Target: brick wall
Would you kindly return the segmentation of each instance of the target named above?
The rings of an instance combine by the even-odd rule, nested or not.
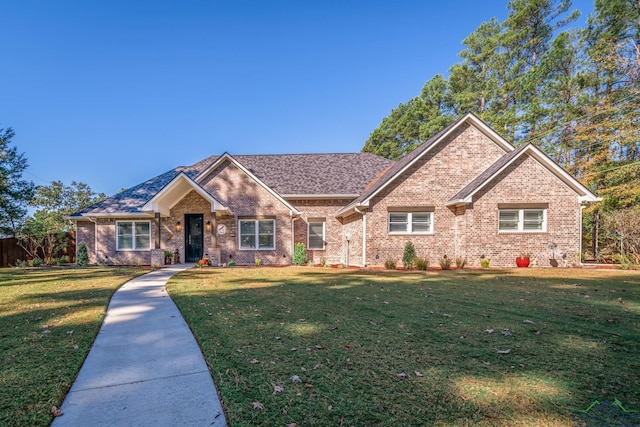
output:
[[[456,230],[456,221],[462,221],[444,204],[457,192],[506,152],[474,127],[467,125],[463,125],[427,153],[401,176],[388,186],[372,199],[367,216],[367,264],[382,266],[386,260],[394,260],[400,264],[405,244],[408,240],[412,241],[416,249],[417,256],[427,259],[435,265],[441,256],[452,257],[456,255],[456,250],[461,238]],[[388,208],[405,206],[427,206],[434,207],[434,233],[430,235],[388,235]]]
[[[549,266],[553,256],[561,266],[563,253],[570,259],[580,252],[580,205],[574,192],[558,179],[547,169],[532,158],[524,156],[500,174],[495,180],[474,196],[472,205],[467,208],[465,215],[467,222],[465,251],[471,265],[479,265],[480,254],[492,258],[491,265],[498,266],[515,266],[515,257],[523,253],[530,253],[539,266]],[[538,233],[498,233],[498,207],[499,203],[548,203],[547,216],[547,231]],[[550,242],[556,245],[555,251],[549,249]]]
[[[314,263],[320,263],[323,259],[329,264],[339,264],[347,261],[343,258],[344,242],[344,232],[342,222],[336,218],[334,214],[341,208],[347,204],[351,200],[339,199],[332,199],[328,200],[290,200],[290,202],[295,208],[301,212],[301,217],[295,221],[295,242],[303,242],[308,248],[308,225],[309,219],[325,218],[325,246],[324,250],[312,250],[308,249],[308,260]]]
[[[205,177],[199,184],[233,212],[233,217],[218,217],[216,225],[225,223],[227,231],[225,235],[216,235],[216,240],[220,250],[221,262],[233,261],[243,264],[253,264],[256,258],[260,258],[264,264],[290,264],[292,259],[292,224],[291,211],[277,198],[265,189],[261,185],[230,162],[225,161]],[[274,218],[276,223],[275,228],[275,250],[239,250],[238,233],[238,219],[250,217],[258,219],[263,218]]]
[[[87,246],[87,250],[89,258],[89,264],[96,264],[95,249],[95,223],[88,221],[78,221],[76,225],[76,249],[81,242]]]

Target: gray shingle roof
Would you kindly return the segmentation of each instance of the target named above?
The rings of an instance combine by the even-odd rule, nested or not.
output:
[[[527,148],[528,144],[526,144],[513,151],[507,153],[500,158],[464,187],[447,202],[448,205],[462,200],[473,194],[480,188],[499,171],[517,157]]]
[[[232,157],[271,188],[282,195],[303,194],[312,195],[335,194],[359,194],[376,175],[394,162],[369,153],[335,153],[333,154],[294,154],[272,155],[241,155]],[[139,213],[141,207],[182,172],[190,178],[194,179],[214,163],[221,156],[210,156],[190,166],[175,168],[104,200],[81,211],[74,213],[71,218],[88,214]]]
[[[233,157],[258,178],[281,195],[308,194],[318,195],[323,194],[360,194],[371,180],[375,178],[379,173],[394,162],[370,153],[334,153],[332,154],[294,154],[272,155],[239,155]]]

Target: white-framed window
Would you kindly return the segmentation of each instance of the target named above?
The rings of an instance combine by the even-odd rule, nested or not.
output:
[[[310,221],[308,224],[308,249],[323,250],[325,249],[325,221]]]
[[[388,230],[389,234],[433,234],[433,212],[389,212],[388,223]]]
[[[239,246],[241,250],[264,250],[275,249],[275,220],[273,219],[262,220],[252,219],[239,220]]]
[[[547,226],[547,209],[499,209],[499,232],[546,232]]]
[[[116,250],[121,251],[134,250],[132,251],[150,250],[151,238],[151,225],[150,221],[116,221],[116,233],[117,237],[116,242]]]

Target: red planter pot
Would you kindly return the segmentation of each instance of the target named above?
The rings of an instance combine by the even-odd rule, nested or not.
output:
[[[530,258],[520,257],[516,257],[516,263],[518,267],[524,268],[529,267],[530,263]]]

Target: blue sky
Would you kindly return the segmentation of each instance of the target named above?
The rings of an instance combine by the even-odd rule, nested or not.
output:
[[[214,154],[310,153],[315,152],[358,152],[374,128],[394,107],[418,94],[424,83],[438,72],[445,75],[462,48],[461,41],[482,23],[495,16],[501,21],[507,16],[506,0],[291,1],[203,1],[121,0],[97,1],[3,0],[0,5],[3,64],[0,71],[0,128],[12,127],[17,134],[13,141],[31,164],[25,176],[40,186],[56,179],[68,184],[73,180],[88,183],[94,191],[111,195],[179,165],[188,165]],[[591,0],[573,1],[585,16],[593,10]]]

